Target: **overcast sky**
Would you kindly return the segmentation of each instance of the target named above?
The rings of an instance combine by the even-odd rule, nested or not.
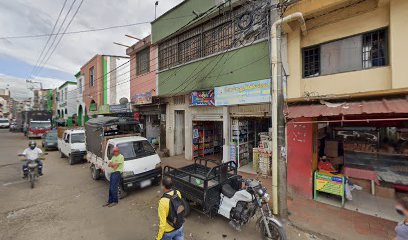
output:
[[[125,48],[113,44],[114,41],[129,45],[133,45],[135,41],[123,35],[128,34],[138,37],[144,37],[150,34],[150,23],[129,27],[96,32],[65,35],[60,43],[38,76],[30,76],[34,80],[44,82],[44,88],[53,88],[68,80],[75,80],[74,75],[79,71],[80,67],[96,54],[126,55]],[[49,34],[52,29],[65,0],[0,0],[0,21],[2,25],[0,29],[0,37],[45,34]],[[155,0],[84,0],[82,5],[67,31],[74,31],[151,21],[154,19],[154,6]],[[13,96],[20,98],[26,97],[29,93],[26,89],[25,78],[29,76],[43,48],[47,41],[48,37],[39,38],[7,39],[0,39],[0,88],[9,87]],[[56,29],[58,29],[72,3],[76,1],[64,25],[63,30],[70,20],[81,0],[67,0],[66,4]],[[184,0],[159,0],[157,11],[159,16]],[[52,37],[48,45],[54,41]],[[54,44],[58,43],[58,38]]]

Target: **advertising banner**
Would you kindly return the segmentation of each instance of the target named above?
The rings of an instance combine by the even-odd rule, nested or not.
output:
[[[213,90],[209,90],[207,91],[195,91],[191,93],[191,105],[194,106],[213,106],[214,104],[214,92]]]
[[[215,88],[215,105],[218,106],[238,105],[242,104],[263,103],[271,102],[271,91],[270,93],[271,82],[268,78],[264,80],[261,80],[243,83],[218,87]]]
[[[344,196],[344,182],[342,174],[337,176],[329,173],[316,172],[315,175],[315,190],[318,191],[325,192],[331,194],[340,196]]]
[[[130,112],[130,105],[128,104],[118,104],[116,105],[110,105],[110,109],[109,107],[111,113],[119,113]]]
[[[136,94],[133,97],[132,95],[131,101],[135,104],[148,104],[152,103],[152,91],[148,92]]]

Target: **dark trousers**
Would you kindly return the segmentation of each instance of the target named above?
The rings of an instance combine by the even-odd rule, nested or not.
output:
[[[24,175],[27,175],[28,173],[28,161],[25,161],[22,166],[22,168]],[[36,161],[38,165],[38,174],[40,174],[41,176],[42,172],[43,164],[41,160],[36,160]]]
[[[121,173],[119,172],[113,172],[110,176],[109,196],[108,203],[118,203],[118,188],[121,178]]]

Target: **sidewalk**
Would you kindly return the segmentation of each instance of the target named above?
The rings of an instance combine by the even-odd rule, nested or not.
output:
[[[307,233],[313,233],[311,239],[317,239],[316,236],[322,239],[351,240],[385,240],[395,238],[394,229],[397,223],[390,221],[341,208],[336,207],[300,197],[293,199],[288,199],[289,216],[290,224],[294,226],[287,229],[294,229]],[[178,168],[193,163],[193,161],[184,159],[184,156],[175,156],[162,159],[163,165],[169,165]],[[271,177],[266,178],[262,177],[261,181],[266,188],[271,192]],[[245,178],[255,177],[247,173],[238,172]]]

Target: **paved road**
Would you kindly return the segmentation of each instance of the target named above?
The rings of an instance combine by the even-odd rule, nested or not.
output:
[[[152,239],[157,229],[157,216],[156,212],[157,202],[161,196],[159,187],[151,187],[131,193],[128,197],[113,208],[103,208],[102,204],[106,201],[108,184],[105,180],[93,181],[90,176],[89,165],[85,163],[72,166],[68,165],[67,159],[61,159],[58,152],[50,152],[44,164],[44,171],[45,175],[41,177],[34,189],[30,189],[28,183],[22,180],[20,170],[20,163],[16,155],[26,147],[28,141],[21,133],[10,133],[6,130],[0,130],[0,240],[20,240],[27,239],[36,240],[95,239],[99,240],[110,239],[120,240],[133,239]],[[230,228],[227,222],[223,218],[210,219],[198,213],[193,212],[186,222],[186,239],[260,239],[253,223],[249,225],[241,232],[236,232]],[[317,239],[314,237],[291,228],[289,228],[289,239]]]

